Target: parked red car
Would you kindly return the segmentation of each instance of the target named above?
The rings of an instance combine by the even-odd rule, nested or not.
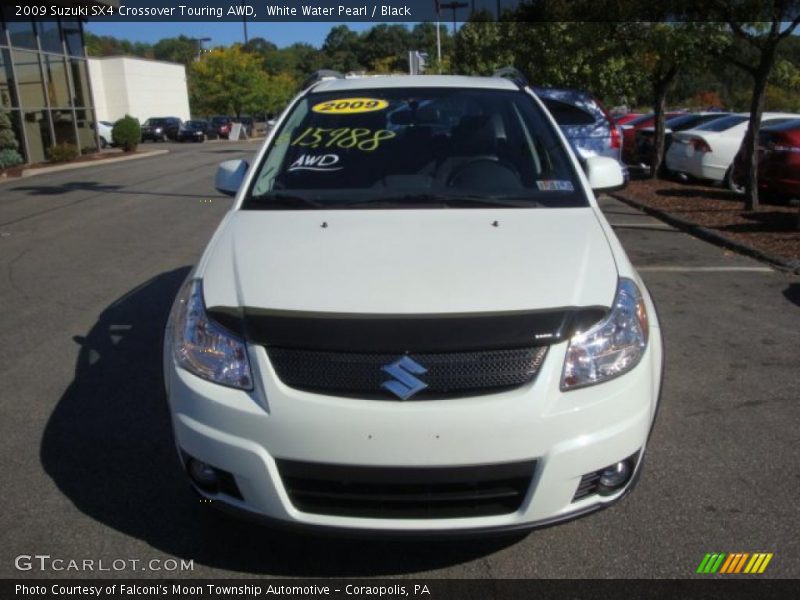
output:
[[[762,129],[759,133],[758,156],[758,185],[760,194],[767,200],[786,201],[795,198],[800,199],[800,118]],[[732,180],[734,188],[739,190],[745,185],[747,169],[745,164],[743,147],[741,147],[734,160],[734,167]]]
[[[228,139],[232,125],[232,121],[231,117],[218,115],[220,116],[213,116],[210,121],[212,129],[216,130],[217,136],[223,139]]]
[[[655,124],[655,113],[649,113],[633,119],[622,125],[622,154],[623,162],[629,164],[636,164],[637,149],[636,144],[636,131],[645,127],[653,127]],[[685,113],[682,112],[665,112],[665,120]]]
[[[642,116],[642,113],[630,112],[623,115],[620,115],[614,118],[615,123],[620,126],[625,124],[636,118]]]

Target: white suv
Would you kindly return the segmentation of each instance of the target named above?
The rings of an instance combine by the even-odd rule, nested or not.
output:
[[[164,372],[177,449],[195,490],[218,506],[277,523],[389,533],[464,533],[523,529],[556,522],[607,506],[625,495],[637,476],[656,411],[662,374],[662,338],[650,296],[598,207],[593,190],[623,185],[619,163],[606,157],[587,158],[583,170],[558,127],[534,93],[520,80],[497,77],[400,76],[379,78],[321,80],[308,87],[289,105],[253,162],[227,161],[217,173],[217,189],[237,197],[177,298],[165,335]]]

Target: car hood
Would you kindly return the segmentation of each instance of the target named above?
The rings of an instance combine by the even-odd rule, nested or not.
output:
[[[611,306],[616,287],[617,273],[613,253],[592,207],[561,209],[451,209],[234,211],[226,217],[196,272],[203,279],[206,306],[328,313],[413,315],[486,313],[566,307]]]

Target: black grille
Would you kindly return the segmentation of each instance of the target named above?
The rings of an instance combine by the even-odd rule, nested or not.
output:
[[[538,347],[487,351],[440,353],[415,353],[408,356],[428,370],[417,377],[429,387],[414,395],[413,399],[471,395],[493,392],[522,385],[534,379],[546,355],[547,346]],[[367,398],[397,399],[392,393],[382,389],[381,384],[392,379],[382,368],[398,359],[398,354],[353,353],[303,350],[271,347],[266,350],[278,376],[285,384],[298,389]]]
[[[597,470],[599,471],[589,473],[583,476],[576,492],[573,498],[573,502],[577,501],[593,494],[597,493],[599,485],[599,481],[601,477],[603,470]]]
[[[536,461],[465,467],[361,467],[278,460],[278,468],[285,487],[294,506],[304,512],[327,515],[384,518],[445,518],[485,516],[511,513],[519,509],[525,497],[534,472]]]

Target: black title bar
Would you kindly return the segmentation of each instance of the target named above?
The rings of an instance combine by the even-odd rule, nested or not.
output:
[[[774,18],[788,22],[800,16],[800,0],[721,0],[714,2],[703,0],[540,0],[465,0],[461,3],[443,0],[84,0],[68,2],[64,0],[20,1],[4,0],[4,17],[9,20],[32,18],[42,20],[73,17],[102,22],[249,22],[334,22],[353,21],[374,22],[467,21],[472,16],[496,20],[499,13],[501,20],[521,22],[591,21],[645,21],[649,22],[720,21],[734,20],[740,22],[770,21]]]

